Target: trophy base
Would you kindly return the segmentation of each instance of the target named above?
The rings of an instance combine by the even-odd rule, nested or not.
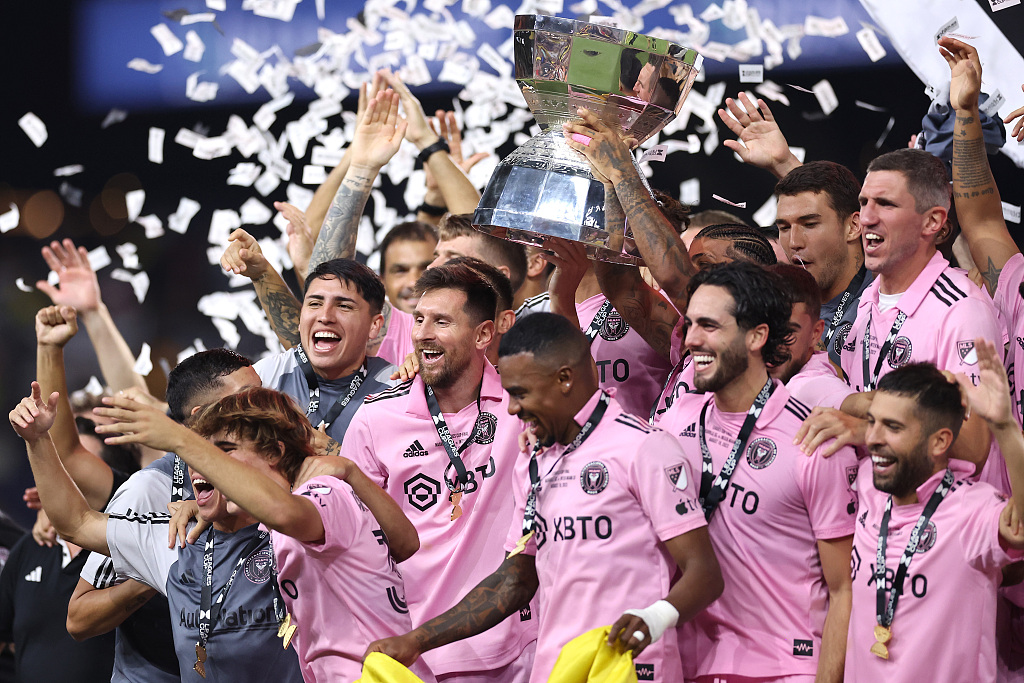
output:
[[[586,247],[589,259],[642,267],[643,261],[628,235],[624,241],[627,250],[613,248],[611,243],[613,236],[605,230],[604,209],[604,185],[593,177],[589,164],[583,155],[568,147],[560,130],[549,130],[538,134],[507,157],[496,168],[483,193],[480,203],[473,216],[474,227],[481,232],[507,240],[543,248],[546,239],[557,237],[581,243]]]

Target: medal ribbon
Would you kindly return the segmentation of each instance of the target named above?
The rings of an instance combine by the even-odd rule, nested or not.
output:
[[[309,402],[306,410],[307,416],[313,416],[319,411],[320,403],[320,390],[317,376],[300,343],[299,344],[294,347],[295,357],[305,377],[309,390]],[[366,380],[368,372],[366,360],[350,382],[348,393],[333,404],[328,412],[316,427],[328,428],[338,417],[355,396],[362,383]]]
[[[477,402],[478,414],[472,430],[465,442],[460,446],[456,448],[454,440],[444,418],[433,390],[430,386],[425,386],[426,399],[433,423],[456,473],[456,477],[454,486],[445,476],[445,481],[451,491],[461,491],[462,487],[468,480],[468,475],[465,465],[460,456],[475,440],[478,434],[480,426],[482,380],[481,385],[478,389]]]
[[[840,301],[835,310],[827,331],[825,337],[825,344],[826,348],[834,335],[844,315],[846,306],[849,300],[860,288],[866,276],[867,272],[866,267],[862,266],[857,274],[843,293]]]
[[[172,475],[172,479],[171,502],[178,502],[184,500],[184,477],[185,465],[179,455],[175,454],[174,459]]]
[[[907,319],[907,314],[900,310],[882,347],[876,362],[873,374],[870,374],[870,343],[872,323],[872,315],[869,313],[862,343],[863,370],[864,392],[873,391],[878,380],[884,360],[889,353],[893,343],[900,330]]]
[[[654,426],[658,407],[662,399],[676,377],[683,367],[689,355],[685,353],[682,359],[673,367],[662,387],[661,391],[655,401],[651,409],[649,419],[649,424]]]
[[[583,332],[592,345],[598,335],[601,328],[614,308],[610,300],[606,300],[601,306],[588,328]]]
[[[913,557],[917,551],[920,537],[930,518],[944,498],[948,495],[954,480],[953,471],[947,468],[939,486],[932,494],[911,533],[906,547],[901,557],[887,600],[886,595],[886,553],[888,529],[891,516],[892,496],[889,496],[880,524],[879,537],[877,548],[875,572],[876,594],[876,618],[879,625],[889,627],[892,622],[899,597],[903,590],[903,585]]]
[[[724,499],[728,485],[738,463],[739,458],[756,424],[757,420],[775,389],[774,381],[769,377],[748,411],[737,437],[719,475],[715,478],[711,455],[706,441],[705,424],[706,415],[711,399],[706,402],[701,410],[699,429],[699,441],[703,460],[701,479],[700,498],[705,518],[709,521],[720,503]]]
[[[539,465],[536,457],[543,446],[539,442],[534,445],[531,453],[529,467],[529,473],[531,484],[526,503],[522,528],[524,535],[532,533],[536,515],[536,501],[542,478],[539,474]],[[602,391],[598,402],[591,414],[581,427],[579,432],[548,470],[545,477],[551,472],[564,457],[578,448],[586,439],[601,421],[610,403],[610,395],[606,392]]]
[[[212,527],[208,530],[204,548],[203,565],[204,579],[201,589],[201,600],[199,616],[199,641],[197,645],[197,652],[200,647],[204,652],[212,629],[216,623],[226,596],[236,577],[238,571],[250,556],[269,534],[266,530],[257,533],[243,549],[227,582],[214,601],[212,595],[213,569],[213,556],[215,533]],[[278,612],[277,600],[275,598],[275,612]],[[277,583],[275,570],[274,582],[275,588]]]

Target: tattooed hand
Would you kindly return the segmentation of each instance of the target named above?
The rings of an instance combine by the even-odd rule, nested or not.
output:
[[[606,184],[617,184],[627,174],[635,172],[632,154],[625,140],[619,137],[618,133],[599,119],[597,115],[581,107],[577,112],[582,120],[563,123],[563,130],[568,146],[583,154],[588,160],[596,177]]]

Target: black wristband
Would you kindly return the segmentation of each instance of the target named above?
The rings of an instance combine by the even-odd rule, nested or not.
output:
[[[431,216],[439,217],[442,216],[448,212],[447,207],[437,206],[424,202],[416,209],[417,213],[421,212]]]
[[[436,152],[443,150],[447,153],[451,151],[448,144],[443,138],[439,138],[436,142],[423,149],[417,156],[417,161],[421,164],[426,164],[427,160]]]

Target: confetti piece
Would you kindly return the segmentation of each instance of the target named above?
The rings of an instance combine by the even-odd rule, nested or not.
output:
[[[183,49],[184,45],[180,39],[176,36],[166,24],[161,23],[151,27],[150,32],[160,45],[163,51],[165,56],[170,56],[175,54]]]
[[[47,128],[41,119],[32,112],[28,112],[18,120],[19,127],[23,130],[37,148],[42,146],[46,141],[48,137]]]
[[[716,200],[731,206],[738,208],[745,209],[746,207],[746,202],[735,203],[716,194],[712,194],[712,198]]]
[[[84,172],[84,166],[80,164],[76,164],[74,165],[68,165],[55,169],[53,173],[55,177],[68,177]]]
[[[127,68],[149,74],[156,74],[163,70],[163,65],[159,64],[153,64],[142,58],[134,58],[127,63]]]
[[[165,137],[165,130],[161,128],[152,127],[149,129],[148,146],[148,160],[154,163],[162,164],[164,159],[163,148]]]
[[[153,364],[151,358],[151,346],[147,343],[143,343],[140,353],[134,364],[133,369],[136,373],[144,377],[149,375],[153,368]]]

